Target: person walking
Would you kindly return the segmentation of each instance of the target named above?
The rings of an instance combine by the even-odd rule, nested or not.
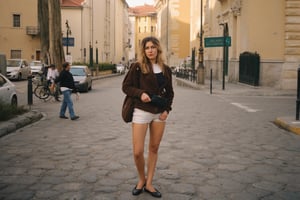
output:
[[[65,115],[66,110],[68,106],[68,108],[71,120],[75,120],[79,118],[79,116],[75,115],[74,109],[73,106],[73,102],[71,96],[72,92],[76,92],[76,98],[79,99],[79,93],[78,93],[74,83],[74,80],[72,75],[70,72],[70,65],[67,61],[66,63],[63,63],[63,69],[60,73],[58,77],[55,81],[55,83],[59,83],[60,85],[61,91],[63,95],[63,100],[61,105],[59,117],[63,119],[69,119]]]
[[[56,86],[59,84],[55,84],[55,80],[59,75],[59,74],[57,70],[55,65],[53,64],[52,63],[48,69],[47,75],[47,79],[48,85],[50,88],[51,93],[53,93],[56,101],[60,101],[59,98],[59,88]]]
[[[150,194],[154,197],[160,198],[162,195],[152,184],[158,157],[159,146],[163,136],[167,118],[171,110],[174,94],[172,83],[172,75],[171,70],[164,62],[162,55],[162,49],[159,40],[154,37],[146,37],[141,41],[140,56],[139,61],[132,64],[122,83],[122,89],[125,94],[131,97],[135,98],[132,127],[133,154],[139,180],[137,184],[132,191],[132,195],[139,195],[144,191]],[[145,163],[144,152],[145,138],[149,127],[150,134],[149,141],[147,165],[147,176],[145,170]],[[138,82],[138,87],[136,86],[135,82]]]

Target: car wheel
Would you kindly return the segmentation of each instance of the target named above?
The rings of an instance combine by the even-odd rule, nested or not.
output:
[[[13,96],[11,101],[11,105],[17,107],[18,102],[17,101],[17,96]]]
[[[18,75],[18,81],[21,81],[22,79],[22,74],[20,72]]]
[[[92,81],[90,86],[89,89],[90,90],[92,90]]]
[[[83,91],[88,92],[89,90],[88,84],[87,83],[85,90]]]

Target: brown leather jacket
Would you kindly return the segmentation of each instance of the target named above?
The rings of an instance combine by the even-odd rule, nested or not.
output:
[[[150,112],[155,114],[160,113],[165,111],[169,112],[172,108],[171,107],[174,97],[174,93],[172,83],[172,73],[170,68],[166,65],[163,66],[166,68],[164,76],[166,81],[163,87],[159,88],[158,82],[156,77],[152,70],[149,73],[145,74],[142,73],[139,63],[135,63],[131,65],[131,66],[123,81],[122,85],[122,89],[125,94],[129,96],[134,97],[135,101],[135,107],[145,111]],[[150,95],[158,95],[166,99],[167,103],[165,107],[158,107],[154,105],[150,102],[151,103],[145,103],[141,101],[141,96],[144,92]]]

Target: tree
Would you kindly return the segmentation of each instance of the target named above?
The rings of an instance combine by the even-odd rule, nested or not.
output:
[[[65,61],[63,48],[62,43],[61,15],[60,0],[38,0],[38,19],[40,28],[41,42],[41,55],[42,61],[48,64],[54,64],[57,66],[59,71],[60,71],[62,67],[62,63]]]

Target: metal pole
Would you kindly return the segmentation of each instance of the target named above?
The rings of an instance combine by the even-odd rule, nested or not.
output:
[[[203,59],[203,55],[204,51],[203,46],[203,29],[202,25],[203,5],[203,1],[201,0],[200,5],[200,32],[199,30],[200,41],[199,52],[198,63],[197,76],[198,74],[197,83],[200,84],[204,84],[205,80],[204,68]]]
[[[32,84],[32,76],[29,76],[28,79],[28,86],[27,87],[28,93],[27,98],[28,96],[28,104],[30,107],[33,103],[33,99]]]
[[[296,108],[296,120],[299,120],[299,112],[300,96],[300,68],[299,66],[297,73],[298,71],[297,76],[297,93]]]
[[[212,94],[212,69],[210,69],[210,94]]]
[[[222,84],[222,89],[225,90],[225,75],[227,74],[228,64],[228,47],[226,43],[226,38],[228,35],[228,25],[227,23],[223,23],[219,25],[223,26],[223,67]]]

